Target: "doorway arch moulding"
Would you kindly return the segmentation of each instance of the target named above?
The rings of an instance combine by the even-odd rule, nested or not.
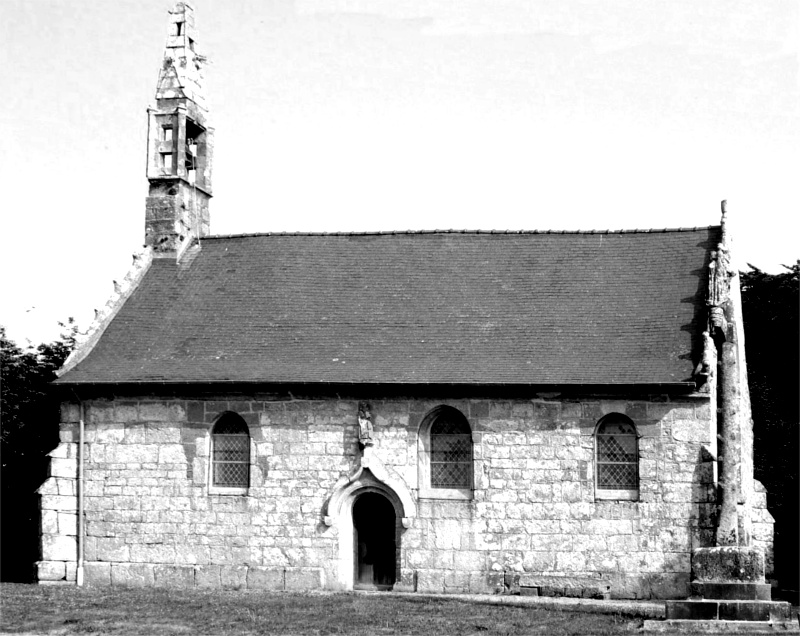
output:
[[[398,500],[402,509],[400,515],[403,528],[407,529],[411,527],[417,514],[416,505],[410,491],[402,479],[398,476],[391,474],[375,454],[373,447],[368,446],[364,448],[359,467],[350,476],[340,479],[334,487],[326,507],[323,520],[326,526],[330,527],[338,524],[344,509],[349,509],[348,502],[352,503],[352,497],[357,493],[365,489],[382,492],[388,496],[390,500]]]

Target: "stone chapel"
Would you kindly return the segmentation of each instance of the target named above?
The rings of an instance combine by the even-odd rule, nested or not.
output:
[[[54,383],[63,400],[59,445],[51,454],[50,478],[40,487],[42,523],[38,577],[41,583],[303,590],[388,589],[414,591],[547,594],[607,598],[686,598],[698,577],[696,555],[727,546],[754,557],[762,587],[772,565],[772,524],[763,487],[752,477],[752,435],[737,273],[729,261],[730,239],[723,214],[719,227],[606,231],[446,231],[216,235],[209,232],[214,129],[203,96],[203,63],[190,4],[178,2],[170,12],[168,38],[148,127],[144,249]]]

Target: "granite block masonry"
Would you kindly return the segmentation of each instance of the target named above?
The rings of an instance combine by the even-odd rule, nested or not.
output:
[[[353,503],[369,491],[386,497],[396,509],[394,589],[440,592],[500,593],[516,586],[542,594],[628,598],[681,598],[689,593],[692,549],[712,544],[716,504],[712,472],[702,449],[712,438],[707,396],[682,401],[574,399],[454,400],[370,399],[373,429],[368,463],[359,442],[359,400],[290,398],[278,400],[248,396],[235,399],[109,399],[85,401],[84,517],[85,582],[89,585],[193,587],[287,590],[354,588],[359,557],[353,546]],[[41,488],[42,558],[37,567],[40,582],[74,581],[77,564],[76,497],[78,405],[66,403],[62,409],[61,444],[52,454],[50,477]],[[472,442],[472,488],[458,499],[426,491],[421,430],[428,414],[444,404],[463,414],[470,426]],[[639,433],[639,485],[636,500],[600,500],[595,487],[595,433],[599,419],[611,413],[628,414]],[[248,425],[250,450],[249,487],[231,493],[210,484],[212,428],[224,413],[237,413]]]
[[[60,446],[52,453],[49,478],[41,488],[42,528],[39,579],[42,583],[291,590],[352,588],[642,598],[680,598],[690,593],[692,553],[717,545],[764,549],[769,569],[772,523],[752,471],[752,436],[735,271],[728,269],[725,219],[720,227],[578,232],[508,232],[458,231],[215,236],[210,233],[214,132],[203,92],[203,67],[192,6],[179,1],[169,13],[167,42],[148,119],[144,252],[69,357],[54,384],[63,399]]]

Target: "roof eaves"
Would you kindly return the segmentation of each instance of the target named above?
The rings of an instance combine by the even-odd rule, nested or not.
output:
[[[397,381],[371,382],[348,380],[327,381],[323,380],[306,381],[296,380],[278,381],[270,380],[238,380],[234,379],[214,380],[173,379],[151,380],[68,380],[58,379],[53,383],[62,386],[82,385],[86,386],[161,385],[233,385],[314,385],[327,386],[331,385],[354,386],[444,386],[508,387],[551,386],[588,387],[637,387],[696,388],[696,383],[691,381],[669,382],[605,382],[601,383],[571,382],[464,382]]]

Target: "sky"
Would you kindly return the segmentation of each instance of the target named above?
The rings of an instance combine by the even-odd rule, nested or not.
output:
[[[800,160],[799,77],[800,11],[795,0],[270,0],[194,0],[199,50],[209,58],[205,88],[215,133],[211,226],[214,234],[296,231],[355,231],[445,229],[622,229],[708,226],[720,223],[720,200],[727,199],[736,262],[777,274],[800,257],[797,189]],[[168,0],[1,0],[0,11],[0,167],[3,202],[0,217],[0,323],[20,346],[54,340],[69,316],[85,330],[129,268],[144,239],[146,125],[166,44]]]

